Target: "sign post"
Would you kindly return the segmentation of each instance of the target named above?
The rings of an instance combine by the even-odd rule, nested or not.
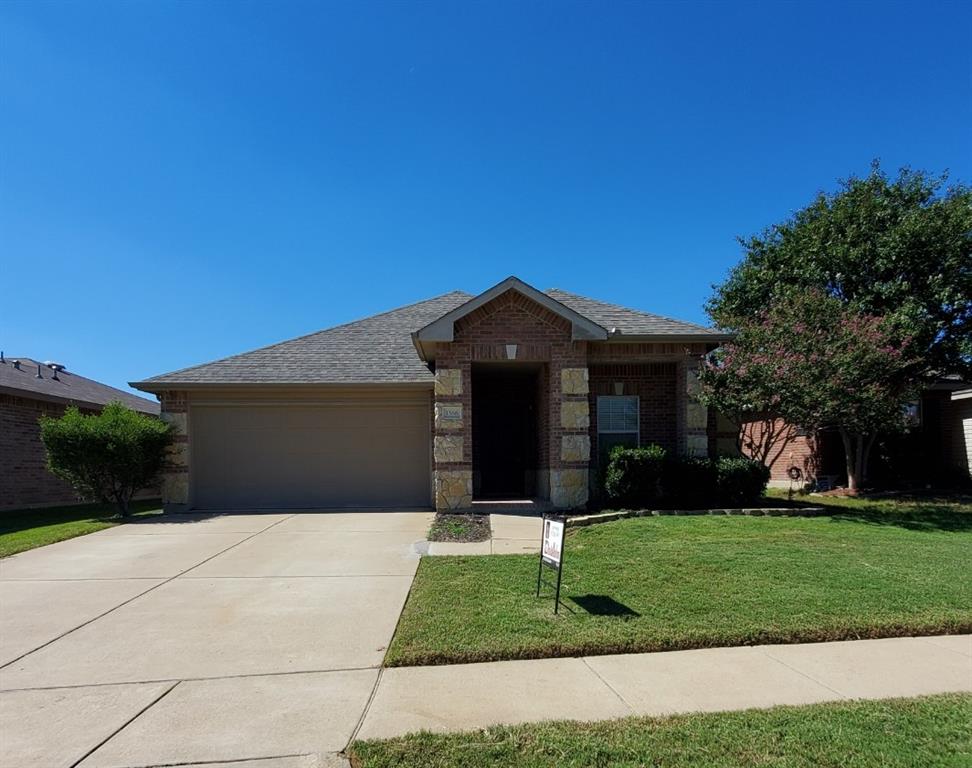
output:
[[[537,585],[537,596],[540,596],[543,572],[545,567],[556,570],[556,584],[551,586],[555,586],[555,598],[554,613],[558,614],[559,608],[564,546],[564,541],[566,518],[561,516],[543,516],[543,523],[541,545],[541,554],[538,572]]]

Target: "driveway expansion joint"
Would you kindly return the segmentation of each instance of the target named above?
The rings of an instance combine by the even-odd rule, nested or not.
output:
[[[76,761],[72,763],[70,768],[76,768],[99,749],[120,733],[132,723],[163,699],[179,685],[181,681],[176,681],[159,695],[129,718],[102,740],[95,746],[89,750]]]

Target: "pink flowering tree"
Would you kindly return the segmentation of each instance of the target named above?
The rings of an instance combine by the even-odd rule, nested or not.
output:
[[[814,432],[826,427],[839,429],[845,448],[848,488],[856,491],[865,480],[870,449],[878,433],[898,430],[904,427],[904,406],[913,394],[903,373],[915,363],[909,354],[910,337],[905,337],[885,319],[864,313],[820,291],[810,290],[781,297],[762,313],[739,326],[736,337],[707,358],[700,371],[703,402],[742,423],[755,424],[746,453],[768,464],[792,436],[795,425]]]

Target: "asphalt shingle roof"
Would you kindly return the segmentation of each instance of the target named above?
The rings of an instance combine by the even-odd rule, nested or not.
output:
[[[557,289],[551,289],[544,292],[549,296],[605,328],[609,331],[616,328],[624,335],[663,335],[667,336],[711,334],[719,334],[716,330],[698,325],[596,300]]]
[[[58,380],[54,380],[54,371],[39,361],[25,357],[7,357],[0,367],[0,389],[27,398],[73,403],[80,405],[101,406],[113,401],[118,401],[135,410],[150,414],[157,414],[161,411],[159,403],[109,386],[66,370],[58,371]],[[20,368],[15,367],[14,361],[20,361]],[[37,378],[39,364],[42,378]]]
[[[272,384],[410,383],[432,381],[432,375],[424,362],[419,359],[411,339],[411,333],[472,298],[469,294],[457,291],[370,317],[223,359],[154,377],[140,383],[147,384],[183,383]]]
[[[248,352],[154,377],[135,384],[154,389],[166,384],[405,384],[431,382],[432,375],[417,353],[410,335],[473,298],[472,294],[456,291],[370,317]],[[595,300],[556,289],[545,292],[552,298],[608,330],[617,329],[624,336],[658,335],[667,336],[716,334],[712,329]]]

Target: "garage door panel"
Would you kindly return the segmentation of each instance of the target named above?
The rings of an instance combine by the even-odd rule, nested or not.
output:
[[[425,506],[430,505],[429,408],[426,400],[412,404],[343,404],[230,406],[192,406],[191,419],[193,504],[200,509]]]

